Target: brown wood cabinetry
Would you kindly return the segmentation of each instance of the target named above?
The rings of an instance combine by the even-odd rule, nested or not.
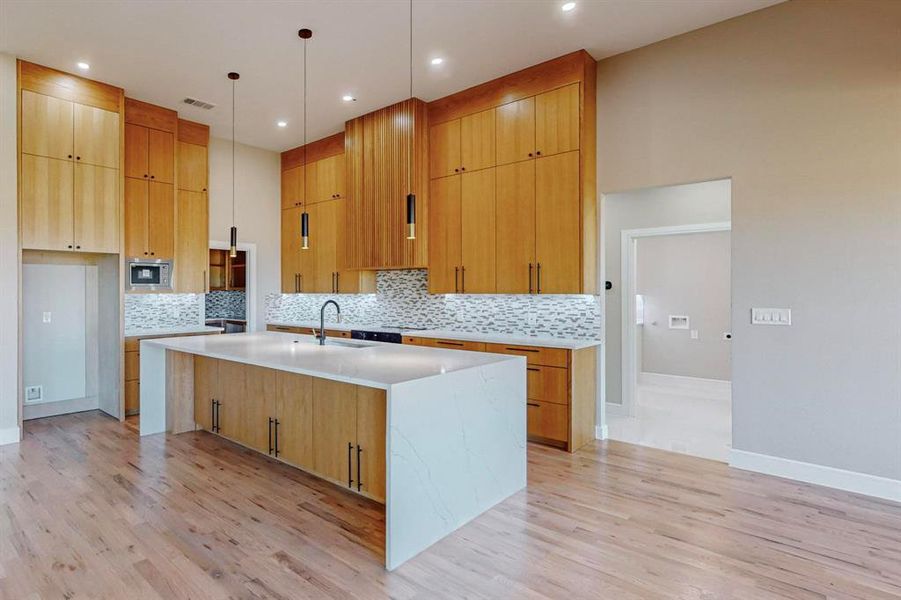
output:
[[[19,68],[21,135],[20,187],[21,211],[20,228],[22,249],[116,253],[120,252],[120,116],[122,97],[120,89],[73,77],[64,94],[50,81],[66,76],[62,73],[20,61]],[[100,106],[91,105],[94,87],[99,90],[104,99]]]
[[[386,490],[386,395],[381,390],[227,361],[194,356],[194,416],[197,427],[221,435],[241,444],[303,469],[363,495],[384,503]]]
[[[301,278],[302,274],[301,251],[301,218],[303,211],[303,207],[282,209],[281,218],[281,289],[283,293],[301,293],[303,290]]]
[[[343,153],[307,163],[304,171],[305,184],[304,201],[307,205],[341,198],[345,198],[345,159]]]
[[[403,343],[415,345],[523,356],[527,359],[526,375],[527,379],[527,431],[531,441],[562,447],[573,452],[595,438],[596,366],[597,355],[595,347],[573,350],[567,349],[511,344],[486,343],[477,341],[428,338],[416,336],[403,336]]]
[[[209,291],[208,252],[209,244],[208,157],[209,127],[179,118],[177,125],[178,131],[176,215],[175,224],[175,291],[183,293],[204,293]]]
[[[302,164],[282,172],[281,179],[281,209],[288,209],[304,206],[305,190],[305,168]]]
[[[437,219],[430,224],[430,291],[434,293],[597,293],[597,204],[595,188],[595,62],[582,50],[429,103],[431,138],[430,174],[434,199],[431,210],[454,216],[457,183],[441,180],[460,176],[460,224],[453,218]],[[480,170],[494,172],[494,188],[472,176]],[[459,264],[454,263],[460,239]],[[451,285],[454,272],[459,277],[455,285]]]

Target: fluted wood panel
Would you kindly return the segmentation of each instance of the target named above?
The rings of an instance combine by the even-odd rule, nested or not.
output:
[[[347,268],[364,269],[420,268],[427,265],[428,184],[427,124],[426,105],[418,99],[410,99],[347,122],[345,130],[346,172],[348,201],[346,218]],[[406,196],[412,189],[416,196],[416,240],[406,240]],[[412,162],[410,144],[413,135]]]

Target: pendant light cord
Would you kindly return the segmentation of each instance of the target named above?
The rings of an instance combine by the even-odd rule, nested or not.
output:
[[[235,227],[235,91],[236,81],[234,78],[232,81],[233,86],[232,95],[232,227]]]
[[[307,40],[305,37],[303,40],[303,155],[304,169],[305,171],[307,160],[307,131],[306,127],[307,115]]]
[[[409,154],[408,173],[408,193],[413,193],[413,189],[412,182],[413,178],[415,123],[415,106],[413,100],[413,0],[410,0],[409,5],[409,70],[410,110],[410,118],[411,128],[410,141],[408,150]]]

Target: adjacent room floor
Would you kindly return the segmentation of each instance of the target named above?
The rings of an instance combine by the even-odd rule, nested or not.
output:
[[[635,417],[608,415],[608,434],[610,439],[726,462],[731,448],[731,387],[728,382],[693,381],[689,378],[675,378],[671,381],[638,381]]]
[[[383,507],[205,432],[138,438],[129,428],[95,411],[26,422],[24,442],[0,448],[0,598],[367,598],[695,599],[901,598],[901,505],[857,495],[735,470],[721,463],[615,442],[597,442],[572,455],[538,445],[529,445],[529,486],[390,574],[382,569]]]

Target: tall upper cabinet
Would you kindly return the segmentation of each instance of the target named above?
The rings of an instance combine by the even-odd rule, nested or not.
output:
[[[179,118],[177,136],[177,168],[175,278],[175,291],[187,293],[204,293],[209,291],[209,195],[208,191],[209,171],[208,162],[209,126]]]
[[[122,115],[124,111],[124,95],[122,89],[19,60],[18,68],[20,119],[20,228],[22,249],[104,253],[120,253],[121,221]]]
[[[595,60],[581,50],[433,102],[429,105],[432,214],[429,231],[429,286],[431,293],[598,294],[597,282],[597,202],[595,184]]]
[[[175,111],[126,98],[125,113],[125,251],[126,257],[173,259],[175,251],[175,141],[178,119]]]

